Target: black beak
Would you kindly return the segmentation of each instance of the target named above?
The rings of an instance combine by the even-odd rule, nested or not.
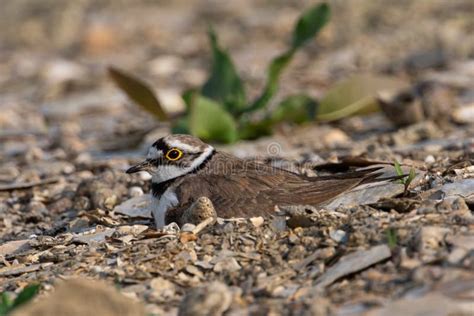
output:
[[[129,174],[134,173],[141,171],[148,171],[151,165],[150,161],[148,160],[146,160],[142,162],[129,168],[129,169],[125,172]]]

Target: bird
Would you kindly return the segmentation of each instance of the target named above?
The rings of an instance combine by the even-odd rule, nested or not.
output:
[[[375,182],[380,175],[379,168],[371,168],[327,176],[308,176],[253,160],[239,158],[223,151],[218,150],[196,137],[183,134],[170,134],[159,139],[150,146],[145,160],[129,168],[126,173],[130,174],[145,170],[151,175],[152,213],[157,230],[175,221],[181,227],[186,221],[186,211],[202,197],[208,198],[212,203],[218,216],[222,218],[269,216],[275,214],[275,206],[304,205],[318,206],[332,200],[341,194],[366,183]]]

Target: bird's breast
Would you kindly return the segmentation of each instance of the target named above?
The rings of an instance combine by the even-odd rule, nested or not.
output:
[[[175,193],[174,188],[169,187],[161,196],[154,197],[154,201],[152,211],[155,222],[156,228],[162,228],[165,224],[165,220],[166,212],[171,208],[177,205],[179,202]]]

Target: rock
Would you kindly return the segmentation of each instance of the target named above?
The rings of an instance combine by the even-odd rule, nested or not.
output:
[[[435,226],[425,226],[420,229],[416,237],[417,248],[422,254],[427,255],[431,255],[435,252],[441,247],[444,242],[446,235],[451,232],[448,228],[441,227]]]
[[[115,229],[110,228],[106,228],[103,230],[94,229],[91,231],[76,235],[74,235],[74,241],[81,243],[92,245],[92,244],[104,242],[106,238],[112,236],[115,231]]]
[[[428,119],[441,120],[446,119],[449,115],[454,99],[453,94],[451,89],[443,85],[433,82],[421,82],[407,89],[406,88],[396,91],[392,91],[379,93],[378,100],[381,108],[388,118],[397,126],[404,126],[421,122]]]
[[[468,251],[462,248],[458,247],[456,248],[454,248],[450,253],[447,260],[451,264],[457,264],[461,262],[461,260],[465,258],[468,253]]]
[[[343,206],[364,205],[373,204],[384,198],[390,198],[399,194],[403,193],[404,189],[404,185],[399,183],[391,182],[386,182],[384,183],[380,183],[366,187],[365,188],[361,187],[355,190],[350,191],[339,196],[335,199],[326,205],[324,207],[330,210],[334,210],[339,207]]]
[[[341,230],[331,230],[330,233],[331,240],[332,239],[338,243],[345,242],[347,241],[347,234],[345,231]]]
[[[72,220],[72,221],[68,223],[68,228],[70,232],[77,233],[81,232],[89,228],[90,222],[90,220],[89,219],[80,217],[81,218],[76,218]]]
[[[79,64],[68,60],[58,59],[60,60],[54,60],[46,64],[42,74],[45,80],[51,85],[63,84],[69,82],[74,82],[81,81],[86,79],[86,72],[84,68]]]
[[[181,66],[183,60],[174,55],[164,55],[156,58],[150,62],[149,66],[152,73],[156,75],[163,76],[168,76],[176,73]]]
[[[189,290],[181,301],[178,313],[179,316],[185,316],[189,315],[198,316],[202,315],[217,316],[222,315],[230,306],[232,302],[232,293],[228,287],[223,283],[216,281],[200,287]]]
[[[474,304],[471,302],[454,300],[439,293],[431,293],[420,298],[412,299],[403,299],[389,303],[385,306],[381,308],[377,308],[366,313],[365,315],[371,316],[394,315],[431,315],[435,316],[452,315],[471,315],[474,308]]]
[[[30,249],[29,242],[29,240],[17,240],[13,241],[10,241],[0,245],[0,257],[4,257],[10,255],[11,255]]]
[[[316,250],[315,252],[303,259],[299,262],[293,265],[294,270],[299,271],[314,261],[318,259],[326,259],[331,257],[334,256],[335,252],[335,248],[331,247],[327,247],[329,248],[324,248]]]
[[[126,226],[121,226],[116,229],[116,230],[118,233],[127,235],[130,234],[134,236],[138,236],[142,233],[146,231],[148,228],[148,226],[146,225],[135,225],[131,226],[125,225]]]
[[[144,193],[142,188],[137,186],[134,186],[129,189],[129,194],[132,198],[135,197],[142,196]]]
[[[146,315],[143,307],[136,302],[122,295],[112,287],[100,282],[80,279],[71,279],[58,284],[55,291],[48,296],[39,300],[35,300],[15,310],[11,315],[20,316],[34,316],[65,315],[72,316],[93,315],[110,316],[121,315],[125,316]]]
[[[181,231],[184,232],[193,232],[193,231],[196,227],[196,225],[189,223],[184,224],[181,228]]]
[[[453,264],[457,264],[461,262],[466,256],[469,252],[474,250],[474,235],[458,235],[454,236],[446,236],[446,242],[450,244],[454,247],[450,253],[448,257],[449,263]]]
[[[456,235],[454,236],[447,236],[446,241],[451,244],[457,247],[460,247],[469,251],[474,249],[474,235]]]
[[[466,105],[455,109],[452,115],[453,120],[458,123],[463,124],[474,124],[474,103],[471,103],[473,104]]]
[[[123,182],[127,181],[126,175],[115,171],[107,171],[93,178],[87,178],[81,181],[76,191],[76,198],[86,197],[90,199],[91,204],[91,208],[96,209],[96,208],[112,210],[120,199],[128,192]]]
[[[463,197],[468,203],[473,202],[474,204],[474,179],[464,179],[453,182],[445,184],[440,188],[446,195],[446,197],[452,196],[459,197]]]
[[[227,257],[220,260],[216,263],[213,269],[216,272],[222,272],[224,271],[229,272],[233,272],[237,271],[241,269],[241,267],[235,258],[231,257]]]
[[[153,297],[157,298],[161,300],[166,300],[172,298],[175,294],[176,289],[175,285],[171,282],[161,277],[155,277],[157,278],[153,278],[150,282],[150,289],[151,287]]]
[[[115,206],[114,211],[115,213],[125,215],[134,218],[138,217],[141,218],[152,218],[151,211],[151,206],[153,199],[150,194],[143,194],[145,195],[140,195],[127,200],[119,205]]]
[[[22,265],[6,267],[0,269],[0,277],[4,277],[20,275],[26,273],[28,273],[40,270],[50,266],[54,264],[52,262],[48,262],[46,263],[35,264],[29,265]]]
[[[388,246],[384,245],[378,245],[367,250],[363,250],[348,254],[340,258],[336,264],[328,269],[324,274],[317,279],[314,287],[314,291],[318,292],[342,277],[362,270],[367,268],[374,264],[389,258],[391,257],[391,252]]]
[[[434,156],[432,155],[427,155],[425,158],[425,163],[430,164],[432,164],[436,162],[436,160]]]
[[[258,227],[262,226],[264,222],[264,218],[260,216],[258,217],[253,217],[249,219],[250,221],[253,225],[254,226],[258,228]]]

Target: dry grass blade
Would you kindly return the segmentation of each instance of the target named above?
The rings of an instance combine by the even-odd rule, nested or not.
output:
[[[162,107],[162,106],[152,89],[143,81],[120,70],[114,67],[109,67],[108,70],[109,75],[116,85],[131,99],[137,104],[147,111],[156,116],[159,120],[166,121],[168,120],[168,116]]]
[[[2,185],[0,185],[0,191],[9,191],[18,190],[29,189],[36,186],[40,186],[42,185],[54,183],[59,181],[59,178],[50,178],[45,180],[33,181],[29,182],[17,183]]]
[[[212,217],[210,217],[204,220],[200,223],[193,229],[192,233],[196,235],[203,230],[203,229],[212,224],[216,221],[216,219]]]

